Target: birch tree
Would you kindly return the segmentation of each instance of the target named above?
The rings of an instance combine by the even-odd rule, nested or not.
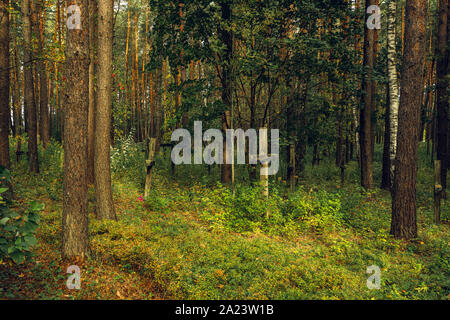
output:
[[[399,98],[396,53],[396,36],[395,32],[396,14],[396,0],[389,0],[388,7],[388,26],[387,41],[388,57],[387,55],[388,63],[389,98],[390,102],[389,107],[390,140],[389,142],[390,168],[390,179],[391,187],[394,180],[395,161],[397,145],[398,116]]]

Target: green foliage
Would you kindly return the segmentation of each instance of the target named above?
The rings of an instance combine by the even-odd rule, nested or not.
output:
[[[115,147],[111,151],[111,167],[112,171],[116,176],[121,177],[125,176],[134,181],[140,184],[143,184],[145,177],[145,155],[143,151],[146,147],[144,145],[135,143],[133,139],[134,133],[132,132],[126,137],[117,139]]]
[[[154,211],[164,213],[168,213],[169,209],[169,206],[171,201],[166,197],[160,195],[153,189],[152,189],[149,195],[144,199],[146,208],[152,211]]]
[[[26,259],[32,255],[32,247],[37,244],[37,240],[35,234],[40,219],[39,212],[43,210],[44,205],[37,202],[31,202],[24,212],[19,214],[19,213],[8,208],[3,200],[1,194],[6,192],[7,188],[0,188],[0,258],[9,258],[17,264],[23,263]]]
[[[332,231],[334,228],[343,224],[343,214],[341,200],[338,194],[330,193],[322,190],[314,193],[306,193],[301,189],[290,195],[283,208],[288,221],[293,221],[297,222],[305,229],[315,232]]]

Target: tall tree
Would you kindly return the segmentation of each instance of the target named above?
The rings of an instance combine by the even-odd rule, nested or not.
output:
[[[113,200],[111,186],[110,157],[111,135],[111,117],[112,99],[111,95],[112,87],[112,69],[113,25],[113,12],[114,0],[101,0],[98,5],[98,58],[99,62],[98,69],[98,102],[96,114],[96,121],[95,130],[96,134],[95,143],[95,184],[96,194],[97,216],[101,219],[111,219],[116,220],[116,215]]]
[[[408,0],[406,4],[405,39],[405,44],[403,60],[403,69],[400,88],[400,99],[398,125],[397,153],[395,163],[395,171],[393,189],[391,233],[396,238],[412,239],[417,236],[416,207],[416,183],[418,159],[418,125],[420,120],[421,110],[422,82],[425,51],[426,33],[426,2],[421,0]]]
[[[360,141],[361,163],[361,185],[367,189],[373,189],[373,160],[372,137],[373,133],[372,124],[372,119],[375,103],[375,99],[373,79],[373,75],[375,59],[375,38],[376,30],[368,27],[365,22],[364,55],[363,63],[366,70],[362,84],[363,97],[362,108],[360,114]],[[365,21],[368,21],[372,13],[368,10],[371,6],[376,5],[376,0],[366,0],[366,16]]]
[[[64,120],[64,156],[63,187],[62,248],[63,256],[69,258],[86,256],[89,252],[88,211],[87,174],[87,129],[89,98],[89,27],[88,0],[66,0],[68,11],[69,27],[66,31],[65,66],[64,70],[66,81],[64,96],[65,101]]]
[[[396,50],[395,21],[396,11],[396,0],[389,0],[388,7],[388,32],[387,36],[388,56],[387,55],[388,63],[389,98],[389,150],[390,180],[391,187],[394,179],[395,159],[397,147],[398,114],[399,103],[398,86]]]
[[[9,168],[10,164],[9,153],[9,130],[10,108],[9,102],[10,100],[9,96],[10,90],[9,49],[9,43],[10,39],[9,32],[9,4],[8,0],[2,0],[0,3],[0,165]]]
[[[24,101],[27,119],[28,149],[29,162],[31,171],[35,173],[39,172],[37,141],[37,116],[35,99],[33,77],[32,31],[30,0],[23,0],[22,3],[23,26],[24,54]]]
[[[225,111],[222,116],[222,130],[224,131],[231,128],[231,120],[226,111],[230,111],[232,103],[232,73],[231,66],[233,54],[233,38],[230,26],[232,14],[231,1],[221,1],[219,2],[222,13],[222,22],[219,28],[219,37],[225,48],[222,56],[221,65],[222,71],[220,77],[222,88],[222,101],[225,107]],[[221,180],[224,184],[232,181],[232,168],[230,164],[227,164],[227,160],[230,155],[227,154],[226,142],[223,145],[223,163],[221,171]]]
[[[437,159],[441,161],[441,179],[442,185],[445,191],[447,184],[447,173],[449,153],[448,146],[449,117],[448,88],[449,84],[448,73],[448,61],[449,57],[448,36],[448,0],[439,0],[438,9],[437,44],[436,49],[437,63],[436,67],[437,77],[437,98]]]
[[[94,175],[94,152],[95,130],[95,104],[96,100],[95,73],[95,61],[96,55],[95,55],[97,39],[96,35],[97,31],[97,25],[96,21],[97,11],[97,0],[89,0],[89,40],[90,44],[89,48],[90,52],[89,79],[89,101],[88,124],[88,184],[95,184]]]
[[[38,39],[37,46],[38,52],[41,56],[37,64],[37,66],[39,77],[39,109],[40,119],[39,123],[40,135],[44,148],[46,147],[49,141],[50,137],[49,117],[48,98],[48,86],[46,65],[44,57],[45,37],[45,22],[46,16],[44,10],[45,9],[43,0],[39,0],[36,6],[37,10],[36,29],[36,33],[38,33]]]

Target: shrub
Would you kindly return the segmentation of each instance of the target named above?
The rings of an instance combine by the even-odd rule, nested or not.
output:
[[[325,230],[333,229],[337,226],[343,225],[343,214],[341,208],[341,201],[339,195],[323,191],[318,191],[314,193],[306,193],[301,189],[291,195],[285,203],[283,208],[284,216],[286,216],[289,221],[298,222],[301,227],[317,232],[321,232]]]
[[[127,178],[134,180],[140,185],[145,181],[145,156],[142,150],[142,145],[134,142],[133,137],[133,133],[130,133],[127,137],[118,139],[115,147],[111,151],[111,169],[114,174],[120,177],[127,176]]]
[[[22,215],[17,212],[9,209],[6,204],[1,195],[7,191],[7,188],[0,188],[0,258],[9,258],[18,264],[24,262],[26,258],[31,256],[31,249],[37,242],[35,234],[40,218],[38,212],[43,209],[43,204],[35,202],[31,202],[29,206]]]
[[[168,213],[169,209],[170,199],[157,193],[154,189],[152,189],[149,196],[144,199],[145,205],[148,209],[155,212]]]

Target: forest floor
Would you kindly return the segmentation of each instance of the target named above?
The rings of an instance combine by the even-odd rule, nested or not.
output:
[[[287,196],[285,180],[273,179],[270,202],[260,200],[258,187],[237,186],[234,196],[228,188],[217,184],[218,169],[214,168],[209,176],[201,165],[194,168],[179,167],[175,177],[171,177],[168,164],[159,158],[156,168],[152,194],[148,199],[142,200],[142,154],[130,160],[117,160],[118,152],[113,152],[113,189],[118,221],[99,221],[95,219],[92,187],[90,191],[90,235],[91,257],[78,264],[81,269],[81,290],[70,290],[66,288],[68,262],[61,259],[60,246],[62,203],[61,148],[55,144],[41,152],[41,174],[29,175],[26,160],[12,166],[14,190],[18,199],[14,204],[14,210],[20,210],[31,200],[38,200],[45,204],[37,234],[38,240],[33,259],[19,266],[9,261],[0,261],[0,299],[450,299],[450,234],[449,230],[450,208],[448,199],[442,208],[443,223],[437,227],[432,221],[432,170],[425,163],[418,173],[418,216],[419,238],[408,242],[393,239],[389,234],[391,204],[389,192],[377,189],[366,193],[358,186],[358,170],[355,161],[348,165],[345,186],[340,187],[338,170],[330,162],[314,168],[307,165],[299,181],[298,191],[293,195]],[[381,268],[381,289],[370,290],[367,286],[367,268],[373,265]],[[381,171],[379,163],[375,163],[375,172]],[[268,219],[264,214],[270,206]]]

